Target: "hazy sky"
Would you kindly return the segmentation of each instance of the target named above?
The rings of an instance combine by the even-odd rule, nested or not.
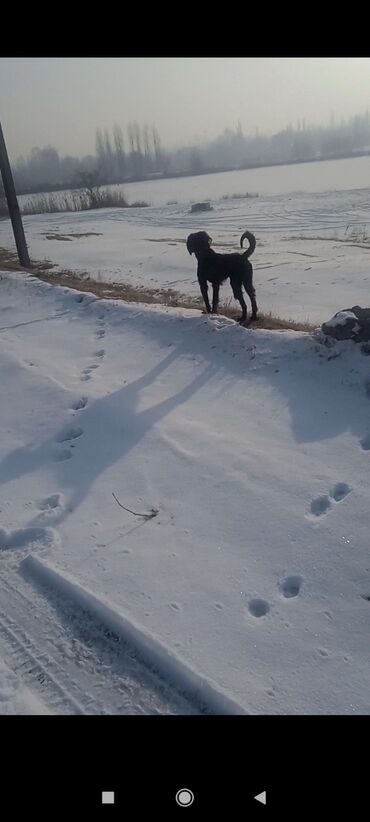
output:
[[[96,127],[110,128],[117,122],[125,129],[129,120],[156,125],[164,145],[170,147],[217,136],[225,127],[235,127],[239,119],[246,134],[257,129],[271,133],[305,118],[306,122],[316,124],[327,122],[333,112],[338,118],[364,112],[370,105],[370,58],[287,58],[0,58],[0,115],[11,158],[28,153],[33,146],[53,145],[63,154],[81,155],[94,152]]]

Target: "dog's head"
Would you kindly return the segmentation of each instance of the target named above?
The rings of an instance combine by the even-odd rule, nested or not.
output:
[[[197,258],[203,255],[209,248],[212,242],[212,238],[204,231],[193,233],[188,236],[186,243],[189,254],[193,254],[194,253]]]

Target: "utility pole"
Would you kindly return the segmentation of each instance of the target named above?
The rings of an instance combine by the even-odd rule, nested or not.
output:
[[[24,230],[13,179],[2,128],[0,123],[0,167],[2,179],[10,217],[12,223],[13,231],[19,259],[21,265],[28,268],[31,266]]]

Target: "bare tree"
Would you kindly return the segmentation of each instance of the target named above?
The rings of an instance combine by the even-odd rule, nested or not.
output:
[[[136,166],[135,143],[135,137],[133,125],[130,121],[127,126],[128,140],[130,156],[131,174],[136,175]]]
[[[144,167],[146,172],[149,173],[152,169],[152,162],[150,142],[150,138],[148,125],[147,124],[144,126],[143,133],[144,155]]]
[[[189,172],[196,174],[203,170],[203,162],[201,157],[199,151],[194,148],[191,153],[189,160]]]
[[[139,177],[143,177],[143,166],[144,168],[142,145],[141,140],[140,125],[136,122],[134,122],[133,127],[134,141],[135,145],[136,167],[136,172]]]
[[[154,150],[156,171],[162,171],[162,155],[161,144],[159,134],[155,126],[152,126],[152,138]]]
[[[102,180],[106,180],[108,175],[108,165],[107,161],[106,152],[105,142],[102,130],[99,128],[97,128],[96,133],[96,149],[97,161],[99,172],[101,176]]]
[[[113,130],[114,146],[115,144],[116,162],[117,168],[119,181],[122,182],[124,178],[126,170],[126,157],[124,147],[124,141],[123,132],[121,126],[115,125]]]
[[[115,176],[114,159],[114,155],[108,130],[105,128],[104,135],[105,153],[106,157],[107,167],[107,181],[109,182],[113,181]]]

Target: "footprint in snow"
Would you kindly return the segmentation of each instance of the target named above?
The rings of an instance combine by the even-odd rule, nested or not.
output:
[[[335,502],[341,501],[350,493],[351,489],[347,483],[343,482],[338,482],[331,493],[331,495]]]
[[[303,578],[297,574],[292,576],[288,576],[281,580],[279,584],[279,589],[282,594],[285,598],[291,598],[296,597],[299,593],[303,582]]]
[[[330,655],[328,650],[324,648],[316,648],[317,653],[323,658],[328,658]]]
[[[66,448],[59,451],[55,453],[53,458],[55,462],[59,462],[66,461],[72,458],[72,452],[71,450]]]
[[[81,381],[87,381],[91,379],[91,372],[96,369],[99,368],[99,364],[93,364],[82,370]]]
[[[270,607],[268,603],[264,600],[260,598],[255,598],[250,600],[248,604],[248,609],[251,614],[256,618],[260,618],[266,615],[270,611]]]
[[[370,450],[370,434],[369,434],[365,436],[360,442],[362,449],[366,451]]]
[[[55,493],[44,499],[39,502],[39,509],[42,511],[49,511],[57,509],[62,507],[62,495],[59,493]]]
[[[68,426],[56,436],[56,442],[61,443],[67,442],[79,438],[83,433],[83,428],[76,426]]]
[[[309,518],[319,518],[327,514],[333,503],[338,503],[345,499],[345,497],[351,492],[351,488],[346,482],[340,482],[335,485],[330,494],[321,495],[315,498],[311,501]],[[370,441],[369,443],[369,450],[370,448]]]
[[[40,501],[38,505],[40,512],[39,517],[38,515],[37,520],[41,523],[52,521],[59,516],[62,512],[64,508],[63,495],[59,493],[55,493],[44,499]]]
[[[85,408],[88,402],[88,401],[87,397],[81,397],[73,402],[71,406],[71,409],[76,410],[81,410]]]
[[[320,517],[327,513],[330,507],[331,507],[331,503],[330,499],[328,495],[322,495],[315,498],[311,501],[310,512],[315,517]]]

